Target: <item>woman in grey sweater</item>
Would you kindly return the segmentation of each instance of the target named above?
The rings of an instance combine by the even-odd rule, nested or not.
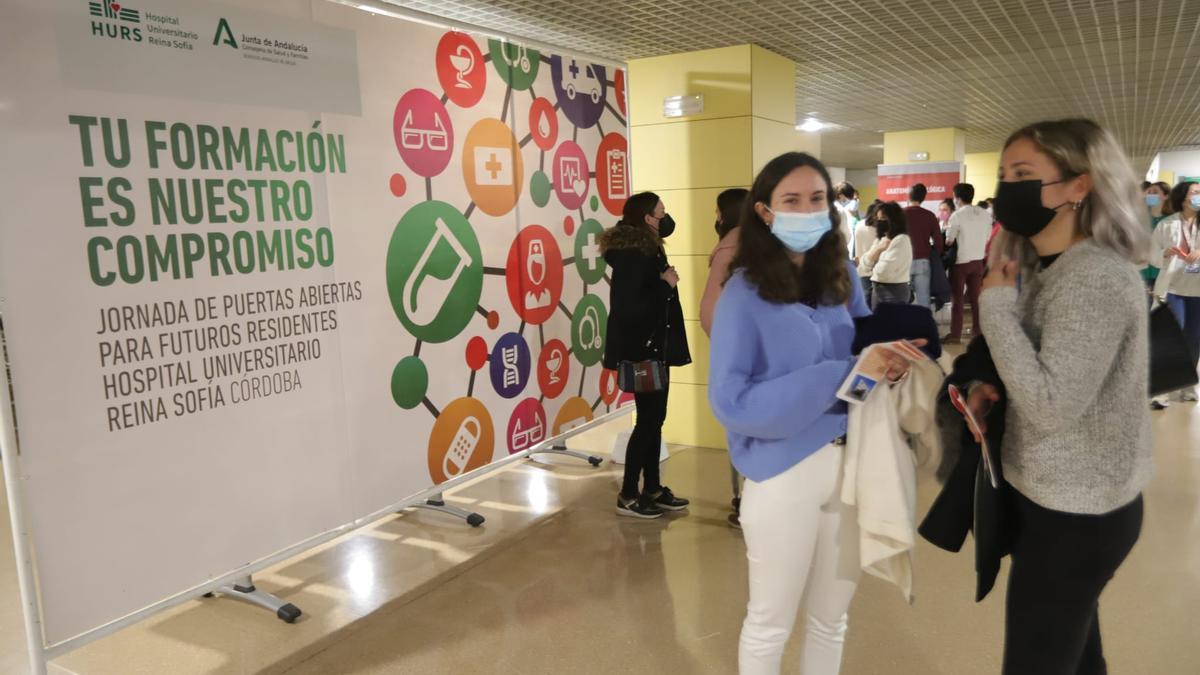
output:
[[[1152,478],[1151,433],[1148,406],[1148,321],[1139,269],[1149,248],[1146,213],[1130,162],[1112,135],[1091,121],[1074,119],[1034,124],[1011,135],[1005,146],[994,209],[1006,232],[996,242],[980,302],[982,327],[1009,401],[1002,453],[1003,473],[1013,489],[1012,559],[1007,600],[1004,674],[1106,673],[1098,621],[1098,597],[1137,541],[1142,524],[1142,491]],[[973,388],[968,400],[977,409],[998,397],[997,390],[984,383]]]

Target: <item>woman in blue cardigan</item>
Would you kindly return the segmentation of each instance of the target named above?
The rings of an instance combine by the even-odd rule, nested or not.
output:
[[[847,261],[828,171],[818,160],[804,153],[786,153],[767,164],[755,180],[742,217],[740,246],[732,265],[733,274],[718,303],[713,327],[709,397],[714,414],[727,430],[731,456],[737,469],[747,478],[740,514],[748,550],[750,597],[740,640],[739,663],[742,675],[778,674],[782,655],[802,602],[808,620],[802,670],[805,675],[831,675],[839,671],[847,622],[846,615],[859,575],[858,532],[854,511],[838,499],[848,413],[835,394],[853,366],[854,318],[869,314],[853,264]],[[889,375],[899,379],[907,370],[907,360],[889,353]]]

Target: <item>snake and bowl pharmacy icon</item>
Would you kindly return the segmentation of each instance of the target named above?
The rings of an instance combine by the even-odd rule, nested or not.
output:
[[[480,245],[470,224],[465,217],[452,206],[443,202],[431,201],[418,204],[403,216],[393,233],[387,252],[386,272],[389,297],[395,313],[409,333],[424,342],[443,343],[459,335],[476,314],[483,286],[483,269]]]
[[[458,399],[442,410],[435,422],[428,444],[428,466],[433,483],[438,484],[484,466],[491,461],[495,445],[493,423],[487,408],[477,399],[468,397]]]
[[[437,96],[425,89],[412,89],[402,96],[396,106],[393,119],[394,140],[399,154],[407,166],[420,176],[428,178],[441,174],[449,163],[453,154],[454,140],[453,130],[448,112],[445,106]]]
[[[537,373],[539,387],[545,399],[556,399],[563,393],[570,376],[570,361],[568,348],[562,341],[555,339],[546,342],[539,357]]]
[[[443,35],[438,45],[435,57],[439,82],[445,92],[448,99],[460,107],[469,108],[477,104],[485,93],[488,69],[481,51],[474,38],[465,33],[451,31]]]

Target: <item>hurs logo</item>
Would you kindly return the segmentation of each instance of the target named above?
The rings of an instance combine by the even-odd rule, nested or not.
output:
[[[142,43],[143,38],[140,26],[141,20],[141,15],[139,11],[122,5],[117,2],[110,2],[106,0],[89,0],[88,4],[90,16],[99,18],[91,21],[92,34],[96,36]]]

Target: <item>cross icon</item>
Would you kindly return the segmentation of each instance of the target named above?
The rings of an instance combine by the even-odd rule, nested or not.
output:
[[[573,59],[568,69],[571,74],[573,79],[577,78],[579,71],[578,67],[575,60]]]
[[[589,233],[587,236],[587,244],[582,247],[582,257],[587,261],[589,270],[594,270],[596,267],[596,263],[600,256],[599,247],[596,243],[596,233]]]
[[[503,165],[498,161],[495,153],[490,153],[489,160],[484,165],[485,170],[490,173],[493,180],[497,179],[498,175],[503,168]]]

